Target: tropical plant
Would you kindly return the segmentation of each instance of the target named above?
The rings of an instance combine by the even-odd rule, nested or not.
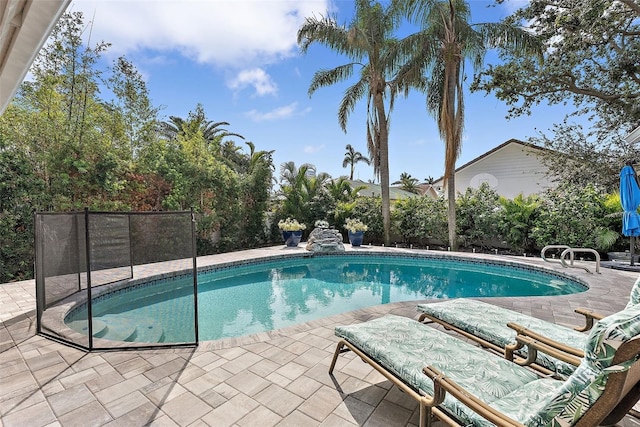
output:
[[[265,215],[267,211],[273,182],[274,165],[272,159],[273,151],[256,151],[255,146],[252,142],[246,142],[250,149],[246,170],[241,172],[240,189],[241,204],[242,208],[238,228],[241,244],[245,247],[255,245],[267,240],[265,232]]]
[[[395,89],[407,93],[410,88],[416,88],[427,93],[427,110],[436,118],[440,135],[445,144],[445,165],[444,178],[447,189],[448,206],[449,240],[452,249],[457,249],[455,198],[455,164],[461,151],[462,136],[464,124],[464,97],[463,82],[465,78],[464,66],[467,59],[476,70],[480,69],[487,49],[494,47],[510,47],[535,56],[540,56],[541,49],[534,36],[515,25],[500,23],[470,24],[470,7],[465,0],[404,0],[397,2],[399,8],[410,20],[422,26],[420,31],[402,40],[403,48],[411,52],[411,58],[402,67],[397,75]]]
[[[419,194],[419,189],[417,186],[418,182],[418,178],[413,178],[409,173],[403,172],[400,176],[399,180],[392,183],[392,185],[399,185],[402,190],[416,194]]]
[[[298,42],[304,54],[314,42],[323,45],[348,57],[352,61],[334,68],[317,71],[312,79],[309,89],[310,96],[319,88],[332,85],[352,77],[357,68],[359,68],[359,79],[346,90],[338,111],[338,120],[342,130],[346,132],[347,121],[357,102],[363,98],[367,98],[367,145],[374,172],[380,179],[382,202],[382,213],[384,228],[384,240],[388,245],[390,237],[390,213],[388,153],[389,115],[392,103],[387,107],[385,103],[393,69],[397,64],[393,54],[395,43],[393,35],[399,24],[399,20],[392,7],[384,7],[378,2],[367,0],[355,0],[355,16],[348,26],[340,26],[334,19],[326,17],[312,17],[307,19],[298,32]]]
[[[521,193],[511,200],[504,197],[500,197],[500,204],[502,207],[502,211],[500,224],[501,234],[512,249],[532,253],[536,249],[531,235],[541,202],[540,198],[535,195],[530,195],[526,197]]]
[[[474,88],[494,92],[498,98],[507,102],[512,108],[510,112],[513,116],[530,114],[532,107],[541,103],[562,104],[572,101],[579,113],[586,113],[596,119],[601,136],[621,127],[628,132],[639,123],[640,117],[636,102],[640,96],[640,70],[637,66],[640,46],[640,7],[636,1],[628,0],[615,1],[589,0],[533,0],[522,3],[520,8],[505,19],[506,23],[527,22],[531,31],[545,44],[544,61],[536,61],[516,50],[502,52],[500,64],[491,66],[479,75]]]
[[[366,163],[367,165],[371,165],[369,158],[363,155],[358,151],[355,150],[351,144],[347,144],[345,148],[346,148],[345,156],[342,165],[343,168],[350,167],[350,172],[349,179],[353,180],[355,165],[360,162]]]
[[[366,186],[358,186],[354,188],[350,186],[352,185],[343,177],[339,177],[337,180],[331,179],[326,185],[327,190],[335,202],[350,202],[354,200],[358,195],[359,191],[366,188]]]

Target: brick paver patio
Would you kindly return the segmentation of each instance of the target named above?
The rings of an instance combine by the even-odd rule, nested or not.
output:
[[[337,339],[332,331],[336,325],[362,321],[388,313],[416,317],[415,302],[389,304],[351,312],[281,330],[245,337],[206,342],[193,349],[181,349],[87,353],[35,335],[35,285],[33,281],[0,284],[0,426],[202,426],[415,426],[418,420],[417,404],[394,387],[379,374],[350,354],[340,357],[334,376],[327,374]],[[584,307],[609,314],[624,307],[637,273],[604,269],[600,276],[576,269],[571,272],[591,285],[589,291],[571,296],[516,298],[486,298],[488,302],[567,325],[579,325],[580,319],[572,313],[574,308]],[[268,255],[283,251],[282,246],[200,258],[199,265]],[[621,424],[626,427],[640,427],[639,420],[628,415]],[[541,264],[541,259],[512,257],[520,261]],[[560,271],[559,265],[546,265]],[[391,251],[409,251],[398,249],[385,249]]]

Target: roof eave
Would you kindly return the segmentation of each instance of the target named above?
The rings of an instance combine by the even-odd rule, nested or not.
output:
[[[45,1],[23,0],[9,0],[3,3],[5,15],[10,12],[11,16],[4,16],[0,29],[0,89],[0,114],[6,109],[25,77],[30,67],[38,53],[67,7],[71,0],[49,0]]]

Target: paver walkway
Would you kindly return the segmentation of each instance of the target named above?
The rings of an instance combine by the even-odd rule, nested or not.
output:
[[[194,349],[86,353],[35,335],[35,286],[33,281],[0,284],[0,426],[185,426],[414,426],[418,423],[417,404],[353,355],[346,354],[340,358],[333,377],[327,372],[337,340],[332,331],[336,325],[362,321],[388,313],[416,317],[415,302],[383,305],[330,317],[285,329],[243,338],[204,342]],[[575,270],[575,275],[591,283],[590,291],[570,296],[522,298],[490,298],[486,301],[559,323],[577,325],[580,319],[572,313],[574,308],[583,307],[607,313],[623,309],[637,274],[605,269],[600,276]],[[279,247],[199,258],[199,264],[268,255],[283,250]],[[626,427],[640,427],[640,421],[628,415],[621,424]],[[527,258],[527,262],[541,264],[539,259]]]

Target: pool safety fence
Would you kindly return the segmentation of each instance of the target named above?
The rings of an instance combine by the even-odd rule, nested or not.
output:
[[[42,335],[88,351],[99,350],[150,348],[198,345],[195,219],[193,211],[168,212],[94,212],[87,209],[82,212],[61,213],[35,212],[35,265],[37,312],[37,332]],[[167,313],[154,310],[154,300],[177,297],[189,300],[178,313]],[[181,328],[179,340],[172,340],[166,332],[177,325]],[[182,280],[168,281],[161,279],[178,276]]]

